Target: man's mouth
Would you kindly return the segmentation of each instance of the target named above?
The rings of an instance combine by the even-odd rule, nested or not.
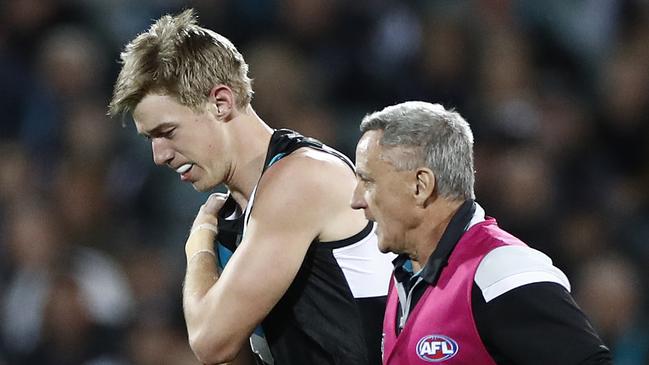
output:
[[[189,181],[190,179],[189,173],[192,168],[194,164],[184,164],[182,165],[176,169],[176,172],[180,174],[180,177],[182,181]]]
[[[184,164],[182,165],[176,169],[176,172],[182,175],[183,174],[190,170],[193,165],[194,164]]]

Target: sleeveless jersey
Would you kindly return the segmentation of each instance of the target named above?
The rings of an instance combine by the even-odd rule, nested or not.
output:
[[[330,242],[312,242],[298,272],[291,285],[251,338],[254,351],[268,364],[347,364],[380,364],[381,328],[394,255],[379,253],[373,222],[369,222],[365,228],[356,234],[343,240]],[[254,202],[256,186],[243,213],[231,196],[219,213],[219,224],[218,251],[220,264],[225,265],[241,240]],[[276,130],[271,138],[264,166],[264,172],[276,162],[299,148],[307,147],[338,157],[353,170],[353,164],[345,156],[314,139],[305,137],[289,130]]]

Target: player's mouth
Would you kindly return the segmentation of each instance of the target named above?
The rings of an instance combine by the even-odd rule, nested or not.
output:
[[[190,180],[190,172],[194,164],[187,163],[189,164],[184,164],[177,168],[176,171],[180,176],[182,181],[186,181]]]

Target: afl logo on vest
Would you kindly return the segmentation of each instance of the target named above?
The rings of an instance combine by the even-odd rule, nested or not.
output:
[[[439,335],[430,335],[422,338],[418,341],[416,348],[417,353],[420,358],[428,362],[441,362],[449,359],[456,355],[459,349],[457,342],[447,336]]]

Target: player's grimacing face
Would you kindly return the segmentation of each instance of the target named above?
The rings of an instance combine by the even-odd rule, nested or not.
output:
[[[182,181],[190,182],[197,191],[207,191],[222,183],[225,176],[224,163],[220,160],[225,156],[224,146],[218,124],[212,115],[206,111],[197,111],[178,102],[176,98],[168,95],[148,94],[142,99],[133,112],[133,117],[138,133],[149,139],[151,143],[153,159],[157,165],[169,167],[178,173]]]

